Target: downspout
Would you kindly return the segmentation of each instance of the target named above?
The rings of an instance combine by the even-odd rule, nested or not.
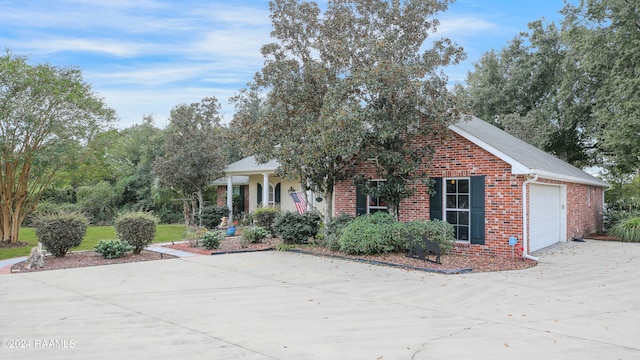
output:
[[[538,174],[535,174],[533,178],[530,178],[523,182],[523,212],[522,210],[523,218],[523,238],[522,236],[523,242],[523,258],[525,258],[536,261],[536,262],[540,260],[536,257],[532,256],[527,253],[528,245],[528,236],[527,207],[528,203],[527,198],[527,186],[529,183],[537,181],[538,177]]]

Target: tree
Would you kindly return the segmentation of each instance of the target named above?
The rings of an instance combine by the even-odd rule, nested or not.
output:
[[[166,137],[163,149],[164,153],[155,160],[153,167],[162,184],[172,187],[176,191],[187,197],[196,196],[199,206],[200,214],[204,203],[203,193],[213,180],[223,176],[222,170],[227,163],[222,149],[221,126],[218,111],[220,107],[215,97],[204,98],[200,103],[185,104],[175,107],[170,114],[170,123],[166,131]],[[195,206],[192,206],[191,214],[195,213]]]
[[[354,164],[374,152],[378,158],[379,173],[387,179],[387,186],[380,189],[396,204],[410,193],[406,188],[416,179],[406,174],[425,174],[415,170],[420,166],[418,158],[426,149],[408,146],[414,137],[429,133],[431,125],[441,126],[457,117],[457,107],[446,88],[446,77],[437,71],[439,67],[454,63],[463,57],[462,50],[445,39],[421,51],[428,35],[439,24],[433,15],[446,9],[448,1],[394,1],[390,3],[382,0],[330,1],[323,15],[316,3],[291,0],[275,0],[270,3],[273,31],[271,35],[279,42],[263,45],[262,52],[267,60],[249,88],[240,93],[236,99],[237,113],[234,119],[244,131],[246,141],[254,144],[253,149],[259,160],[277,159],[280,164],[280,176],[299,177],[308,188],[323,193],[327,203],[327,219],[331,217],[333,188],[340,181],[352,176]]]
[[[28,65],[27,58],[14,55],[8,51],[0,59],[0,215],[0,240],[14,243],[18,242],[20,226],[25,217],[35,209],[40,198],[51,182],[54,175],[63,165],[72,161],[74,156],[73,150],[81,143],[90,139],[105,125],[114,118],[114,114],[91,89],[90,85],[84,82],[80,70],[76,68],[60,68],[48,64]]]
[[[599,132],[596,141],[602,152],[602,164],[613,174],[636,174],[640,173],[640,119],[640,13],[640,5],[637,1],[621,0],[587,0],[576,6],[567,5],[563,11],[565,17],[564,26],[572,30],[570,39],[582,70],[583,75],[576,83],[582,88],[592,87],[593,116],[597,119]]]
[[[348,77],[354,90],[351,94],[352,101],[360,106],[357,113],[364,119],[365,131],[358,157],[359,161],[373,164],[377,178],[385,182],[372,182],[366,177],[358,177],[356,182],[370,195],[384,197],[392,214],[397,220],[400,202],[414,194],[417,184],[427,182],[429,174],[429,164],[433,149],[429,144],[418,140],[425,139],[432,140],[451,123],[459,120],[463,111],[463,103],[446,88],[448,79],[441,67],[457,63],[465,57],[464,50],[445,38],[428,43],[430,34],[436,30],[439,23],[435,15],[446,10],[450,1],[388,1],[371,1],[337,2],[330,12],[334,17],[334,23],[341,26],[330,42],[333,54],[345,54],[349,70]]]
[[[467,79],[466,95],[471,99],[475,113],[487,121],[496,122],[518,137],[536,131],[536,137],[526,136],[524,139],[570,163],[579,167],[595,165],[604,168],[612,180],[632,177],[640,172],[640,144],[637,140],[640,135],[640,79],[638,72],[640,65],[640,4],[627,0],[586,0],[577,5],[567,4],[562,11],[564,18],[559,29],[555,24],[543,25],[542,20],[529,23],[529,32],[521,34],[498,54],[492,52],[485,54]]]
[[[274,29],[271,35],[279,42],[262,46],[262,53],[267,59],[261,72],[257,74],[251,87],[242,91],[235,99],[237,112],[233,122],[243,129],[245,143],[251,144],[251,149],[260,161],[275,159],[280,162],[279,176],[286,178],[300,178],[304,186],[322,194],[327,202],[326,220],[332,216],[334,185],[348,176],[353,162],[353,156],[360,144],[362,120],[357,114],[357,106],[347,94],[352,90],[344,77],[348,70],[340,58],[332,61],[329,47],[323,45],[330,37],[334,29],[319,18],[320,10],[316,3],[282,0],[270,2],[271,16]],[[261,89],[267,91],[266,99],[262,99]]]
[[[580,167],[595,164],[595,156],[593,152],[593,118],[590,114],[591,96],[589,92],[592,87],[576,88],[582,74],[567,38],[566,30],[561,31],[554,23],[546,25],[539,19],[529,24],[529,32],[520,34],[497,54],[493,50],[484,54],[475,66],[475,71],[468,74],[467,88],[475,114],[485,120],[503,128],[508,132],[568,162]]]
[[[156,158],[161,155],[164,142],[164,131],[154,126],[154,118],[150,115],[144,115],[141,123],[119,131],[118,135],[110,147],[107,161],[109,165],[119,176],[114,182],[116,188],[121,195],[120,207],[125,206],[136,211],[147,211],[154,210],[153,187],[156,177],[153,173],[153,164]]]

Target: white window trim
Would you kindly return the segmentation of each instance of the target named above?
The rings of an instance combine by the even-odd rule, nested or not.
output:
[[[388,206],[371,206],[370,204],[372,196],[367,195],[366,198],[367,207],[366,212],[367,214],[371,214],[371,209],[382,211],[384,210],[388,212]],[[382,182],[386,182],[386,179],[371,179],[370,182],[375,182],[377,183]]]
[[[274,187],[273,183],[269,182],[268,187],[268,205],[271,206],[275,206],[275,185]]]
[[[449,177],[447,178],[443,178],[442,189],[442,201],[443,217],[446,222],[448,211],[466,211],[469,217],[468,232],[468,240],[460,240],[456,239],[456,243],[457,242],[464,244],[470,244],[471,240],[471,213],[470,209],[471,189],[471,177]],[[467,209],[451,208],[447,207],[447,182],[452,180],[467,180],[469,183],[469,203]]]

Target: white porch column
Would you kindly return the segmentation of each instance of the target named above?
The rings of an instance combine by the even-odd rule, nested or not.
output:
[[[228,221],[229,224],[232,224],[233,218],[233,189],[232,176],[227,176],[227,207],[229,208]]]
[[[262,206],[264,207],[268,207],[269,205],[269,174],[267,173],[263,173],[263,186],[262,191],[263,189],[262,201],[263,199]]]

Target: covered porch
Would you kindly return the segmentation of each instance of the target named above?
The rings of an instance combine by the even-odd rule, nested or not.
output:
[[[278,207],[282,210],[298,212],[302,209],[307,210],[313,209],[323,213],[326,207],[326,203],[323,198],[312,191],[305,191],[299,179],[282,179],[275,174],[279,166],[278,162],[274,160],[262,164],[258,164],[254,156],[250,156],[228,165],[224,170],[226,183],[226,204],[229,209],[229,222],[233,221],[233,187],[237,178],[248,179],[248,208],[244,210],[250,213],[261,207],[267,206],[272,207]],[[303,207],[295,202],[304,201]]]

